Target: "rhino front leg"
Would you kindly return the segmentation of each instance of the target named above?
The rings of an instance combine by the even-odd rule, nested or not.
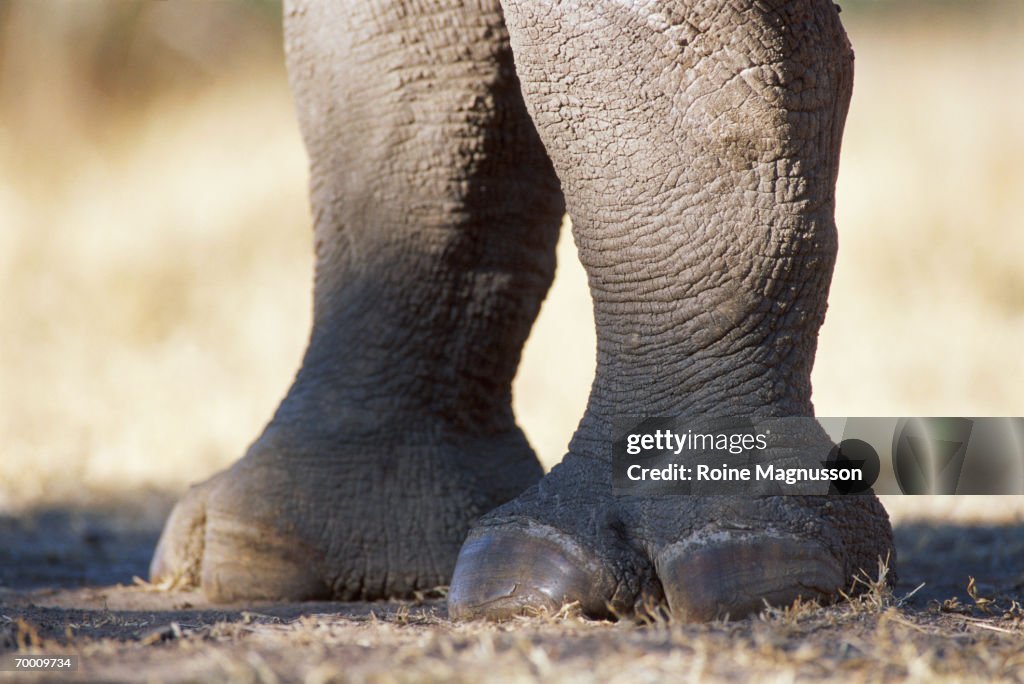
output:
[[[511,411],[510,388],[523,344],[554,274],[554,245],[564,208],[559,184],[522,100],[498,0],[467,3],[451,0],[352,0],[345,2],[295,1],[286,4],[285,27],[289,74],[310,163],[316,261],[313,328],[301,370],[267,428],[237,464],[187,494],[169,519],[151,566],[152,580],[199,584],[211,599],[368,599],[403,596],[448,583],[457,553],[472,520],[536,482],[542,472]]]
[[[834,197],[841,137],[852,85],[853,56],[832,0],[621,0],[506,0],[504,6],[527,106],[562,181],[581,259],[588,273],[597,326],[598,364],[588,406],[564,460],[536,486],[477,522],[460,555],[448,600],[452,616],[497,618],[577,600],[588,614],[630,613],[639,602],[664,599],[678,618],[700,620],[744,614],[802,597],[834,599],[860,569],[872,570],[893,548],[887,513],[873,496],[831,500],[794,497],[613,497],[611,483],[611,423],[616,416],[812,416],[810,374],[836,252]]]

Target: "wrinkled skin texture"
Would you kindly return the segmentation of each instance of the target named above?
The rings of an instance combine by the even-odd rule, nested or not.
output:
[[[892,551],[889,521],[875,497],[612,497],[609,440],[616,415],[812,415],[810,372],[835,257],[834,192],[842,131],[852,84],[852,53],[834,7],[828,0],[514,2],[392,1],[293,4],[285,10],[289,71],[310,160],[317,258],[313,331],[303,367],[266,431],[237,465],[190,491],[172,514],[153,560],[152,579],[199,583],[212,599],[400,597],[450,581],[451,616],[500,618],[577,601],[588,615],[624,614],[662,603],[683,620],[736,616],[801,597],[829,600]],[[553,244],[563,208],[563,194],[594,301],[599,363],[587,408],[563,462],[544,478],[510,411],[510,386],[522,345],[553,275]]]

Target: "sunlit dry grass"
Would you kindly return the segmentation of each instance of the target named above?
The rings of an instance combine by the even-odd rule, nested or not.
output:
[[[54,95],[53,146],[45,132],[23,137],[18,111],[5,110],[0,128],[0,509],[33,503],[88,499],[148,487],[174,492],[233,461],[258,433],[298,366],[309,323],[311,254],[304,157],[280,63],[263,55],[256,67],[236,68],[213,84],[103,124],[104,135],[85,135],[97,125],[95,111],[84,124],[73,101]],[[847,20],[857,52],[856,92],[845,141],[838,204],[842,248],[814,378],[816,403],[822,415],[1020,414],[1024,369],[1018,349],[1024,337],[1024,233],[1018,202],[1024,194],[1024,77],[1020,11],[994,21],[884,23]],[[585,280],[567,233],[559,246],[559,275],[525,352],[514,399],[522,423],[547,466],[557,462],[580,415],[592,376],[594,337]],[[30,100],[40,112],[40,94],[35,85]]]
[[[310,266],[309,230],[304,187],[305,162],[284,84],[276,74],[210,94],[186,106],[168,107],[127,128],[115,146],[92,151],[69,169],[59,169],[64,182],[22,178],[11,165],[0,166],[3,221],[0,313],[4,335],[2,358],[0,496],[12,500],[62,499],[80,489],[133,488],[146,484],[178,488],[230,462],[262,426],[297,366],[308,327]]]
[[[1019,19],[999,25],[983,22],[936,23],[919,17],[912,30],[906,23],[851,25],[851,36],[857,50],[855,95],[844,145],[838,200],[841,251],[814,378],[817,409],[822,415],[1020,415],[1023,408],[1024,367],[1018,350],[1024,336],[1024,216],[1019,205],[1024,192],[1024,70],[1024,46],[1014,38],[1022,29]]]

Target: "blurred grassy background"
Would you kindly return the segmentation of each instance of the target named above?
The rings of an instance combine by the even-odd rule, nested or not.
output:
[[[286,84],[280,45],[279,8],[272,2],[172,2],[0,0],[0,511],[45,504],[85,504],[152,491],[160,502],[235,460],[264,425],[298,366],[308,331],[312,256],[304,156]],[[1021,415],[1024,372],[1019,350],[1024,339],[1024,220],[1020,209],[1024,181],[1024,2],[889,2],[845,2],[844,19],[857,53],[857,79],[845,142],[838,198],[841,251],[814,378],[817,409],[821,415]],[[593,329],[584,275],[564,234],[557,280],[528,345],[516,386],[516,412],[547,466],[557,461],[581,413],[593,370]],[[972,508],[1009,513],[1007,501]]]

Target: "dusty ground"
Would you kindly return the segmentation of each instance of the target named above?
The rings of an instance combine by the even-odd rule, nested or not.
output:
[[[826,608],[805,606],[783,611],[770,610],[744,621],[698,626],[661,622],[642,624],[583,621],[572,615],[523,619],[501,625],[454,624],[446,619],[444,600],[382,604],[307,603],[210,606],[194,593],[166,593],[149,586],[132,586],[131,576],[144,574],[156,527],[126,524],[124,511],[70,514],[66,511],[41,511],[29,517],[0,519],[0,622],[0,652],[17,649],[22,654],[79,654],[81,667],[76,677],[106,681],[414,681],[529,681],[540,680],[654,682],[667,676],[687,681],[757,677],[765,681],[841,677],[855,681],[1024,680],[1024,526],[1019,522],[1004,524],[905,523],[897,527],[900,577],[892,594],[877,586],[849,604]]]
[[[253,680],[563,679],[641,681],[658,678],[861,679],[1024,679],[1019,602],[1024,602],[1024,502],[1018,499],[891,499],[885,502],[897,523],[900,576],[893,597],[876,591],[858,603],[702,627],[589,623],[570,617],[526,620],[500,626],[450,624],[441,604],[208,607],[195,596],[167,595],[131,583],[144,572],[164,515],[184,487],[229,464],[258,432],[296,370],[307,334],[311,261],[303,154],[281,66],[273,7],[218,3],[0,2],[0,649],[82,654],[82,677],[104,680]],[[1019,207],[1024,188],[1024,6],[1017,2],[901,3],[853,3],[843,14],[857,52],[857,78],[838,191],[841,250],[814,377],[816,404],[821,415],[1022,415],[1020,346],[1024,336],[1024,230]],[[527,347],[516,385],[516,412],[546,465],[556,462],[582,410],[593,368],[593,334],[584,278],[567,239],[561,240],[559,275]]]

